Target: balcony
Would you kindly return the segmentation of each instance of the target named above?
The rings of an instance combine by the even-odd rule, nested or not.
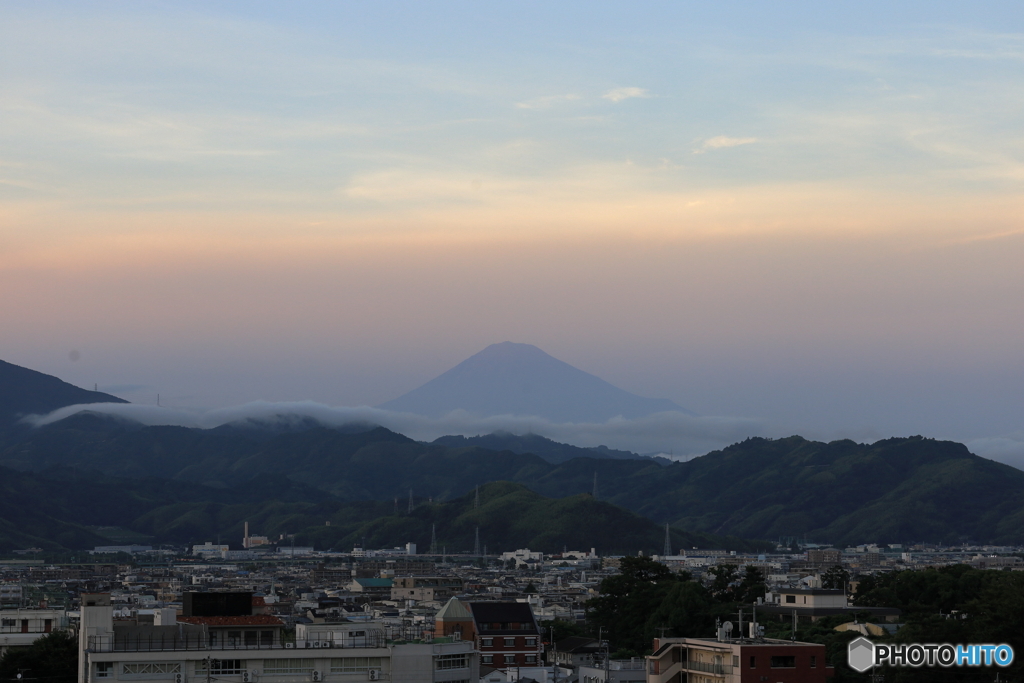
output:
[[[732,674],[733,668],[731,665],[702,662],[694,660],[687,660],[684,665],[687,670],[719,675]]]

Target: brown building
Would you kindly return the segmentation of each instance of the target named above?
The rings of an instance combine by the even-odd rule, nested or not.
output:
[[[410,599],[420,601],[440,601],[445,600],[462,591],[463,583],[461,578],[455,577],[425,576],[427,577],[413,576],[415,577],[398,577],[393,580],[390,596],[392,600],[401,600]]]
[[[436,633],[440,636],[451,636],[458,639],[474,641],[481,657],[481,665],[500,669],[540,665],[543,648],[538,627],[529,604],[516,602],[479,602],[463,603],[453,597],[436,616]]]
[[[808,565],[827,568],[836,566],[842,564],[842,551],[832,548],[826,549],[810,549],[806,551],[807,561]]]
[[[719,683],[760,683],[767,680],[773,683],[824,683],[836,673],[832,667],[827,666],[825,645],[760,638],[718,640],[711,638],[659,638],[654,640],[654,654],[647,656],[647,683],[668,683],[705,681]]]

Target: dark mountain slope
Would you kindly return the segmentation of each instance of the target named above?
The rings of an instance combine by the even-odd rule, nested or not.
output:
[[[348,500],[406,501],[411,488],[416,499],[452,500],[486,481],[516,481],[545,496],[560,498],[592,491],[596,473],[599,497],[657,522],[670,522],[686,530],[751,538],[798,536],[831,543],[971,540],[1004,543],[1024,542],[1024,471],[974,456],[963,445],[916,437],[884,440],[871,445],[838,440],[827,444],[796,437],[775,440],[751,439],[685,463],[663,466],[650,459],[633,460],[576,458],[554,465],[533,454],[419,443],[382,428],[349,434],[322,427],[255,438],[246,434],[167,427],[135,427],[93,416],[82,416],[35,430],[29,437],[0,451],[0,464],[25,470],[67,467],[99,471],[114,477],[159,477],[229,488],[267,481],[291,481]]]
[[[456,435],[442,436],[431,443],[452,448],[476,447],[496,451],[506,450],[519,454],[530,453],[539,456],[549,463],[559,464],[575,458],[654,460],[662,464],[670,464],[666,458],[652,458],[627,451],[613,450],[603,446],[584,448],[560,443],[535,434],[516,435],[508,432],[496,432],[491,434],[472,437]]]
[[[78,404],[99,403],[127,403],[123,399],[104,393],[85,390],[65,382],[55,377],[6,362],[0,360],[0,429],[14,424],[24,416],[31,414],[45,414],[62,407]]]

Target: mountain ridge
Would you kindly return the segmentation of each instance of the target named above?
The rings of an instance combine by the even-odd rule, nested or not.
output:
[[[32,414],[45,414],[70,405],[96,403],[129,403],[123,399],[106,393],[82,389],[53,376],[0,360],[0,428],[14,426],[22,417]]]

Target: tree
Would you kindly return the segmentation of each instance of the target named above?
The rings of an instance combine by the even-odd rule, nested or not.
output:
[[[38,639],[28,647],[9,649],[0,659],[0,680],[16,680],[19,673],[23,672],[26,679],[44,680],[48,683],[73,683],[77,682],[78,654],[78,641],[69,631],[60,630],[53,632]]]
[[[723,564],[711,568],[708,572],[714,577],[710,588],[711,592],[715,599],[724,602],[733,601],[736,597],[736,592],[735,588],[732,584],[738,580],[738,573],[736,565],[730,564]]]
[[[835,565],[821,574],[822,587],[826,589],[841,589],[845,590],[850,578],[849,572],[841,566]]]
[[[645,631],[652,636],[659,629],[668,629],[667,635],[674,637],[706,637],[714,632],[714,618],[711,612],[714,602],[708,590],[699,583],[692,581],[681,581],[669,587],[664,598],[647,621]]]
[[[759,567],[747,564],[744,576],[737,590],[737,595],[739,600],[746,603],[751,603],[756,602],[758,598],[763,598],[766,592],[767,586],[766,578],[762,569]]]
[[[524,590],[524,593],[529,594],[534,594],[538,592],[538,591],[534,583],[530,581]]]
[[[625,557],[621,560],[619,574],[604,579],[600,585],[600,596],[587,602],[588,620],[593,626],[602,627],[614,649],[629,649],[642,652],[650,649],[651,635],[647,627],[647,622],[662,603],[672,586],[680,581],[680,577],[665,566],[646,557]]]

